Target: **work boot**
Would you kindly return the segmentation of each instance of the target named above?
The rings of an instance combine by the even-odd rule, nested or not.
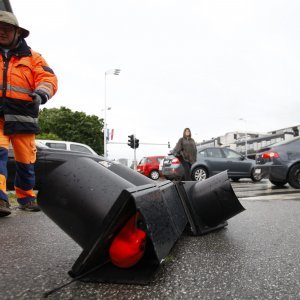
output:
[[[11,213],[11,211],[9,207],[9,203],[1,199],[0,200],[0,217],[4,217],[10,215]]]
[[[31,200],[33,201],[30,201],[24,205],[19,204],[19,208],[26,211],[37,212],[41,210],[39,206],[38,205],[36,200]]]

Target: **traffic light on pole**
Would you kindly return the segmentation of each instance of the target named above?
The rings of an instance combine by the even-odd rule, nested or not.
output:
[[[139,139],[135,139],[135,149],[139,147]]]
[[[128,146],[131,146],[129,147],[134,148],[134,135],[129,135],[128,138],[129,138],[128,141]]]

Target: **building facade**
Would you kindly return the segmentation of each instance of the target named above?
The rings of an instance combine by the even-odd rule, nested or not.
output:
[[[247,133],[243,132],[231,132],[227,133],[223,136],[221,136],[196,144],[199,146],[223,147],[227,147],[246,155],[246,146],[247,148],[247,157],[251,158],[255,158],[256,153],[261,149],[268,146],[281,141],[288,140],[296,136],[299,136],[300,128],[300,125],[274,130],[266,133],[251,132]]]

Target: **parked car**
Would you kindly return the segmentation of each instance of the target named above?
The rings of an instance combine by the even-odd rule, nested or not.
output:
[[[164,158],[160,160],[159,167],[159,175],[162,176],[163,176],[162,171],[164,160]]]
[[[160,176],[159,171],[159,165],[161,160],[164,159],[164,156],[149,156],[147,157],[143,157],[137,166],[137,171],[142,174],[154,180],[158,180]]]
[[[240,178],[251,178],[254,182],[262,180],[261,174],[255,168],[256,165],[255,160],[249,159],[243,155],[231,149],[218,147],[199,147],[197,150],[197,161],[191,166],[191,174],[192,180],[200,181],[226,170],[228,171],[228,177],[237,182]],[[184,172],[183,168],[178,158],[177,158],[172,155],[168,155],[164,160],[162,174],[168,179],[180,179]]]
[[[50,148],[63,150],[70,151],[76,151],[84,153],[94,154],[97,155],[97,153],[89,146],[85,144],[75,142],[65,141],[51,140],[47,140],[37,139],[38,142],[42,143]]]
[[[264,177],[268,177],[271,183],[277,186],[284,186],[287,182],[293,187],[299,189],[300,187],[300,137],[297,137],[290,140],[277,143],[264,148],[256,155],[256,160],[258,168]]]
[[[68,151],[56,149],[52,149],[48,147],[43,143],[36,141],[37,155],[35,166],[35,171],[36,183],[35,188],[38,190],[47,174],[60,165],[65,162],[71,159],[74,159],[78,157],[87,157],[94,160],[98,162],[105,162],[104,158],[98,155],[73,151]],[[7,185],[7,190],[13,190],[14,188],[15,167],[15,163],[13,150],[11,147],[8,152],[8,159],[7,166],[8,170]]]

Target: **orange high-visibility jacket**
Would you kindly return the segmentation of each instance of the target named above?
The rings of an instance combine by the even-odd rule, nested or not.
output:
[[[23,39],[19,46],[5,54],[4,50],[0,49],[0,117],[4,117],[5,122],[4,129],[4,134],[29,133],[33,133],[37,134],[39,132],[38,125],[38,117],[39,107],[33,103],[31,93],[36,92],[43,95],[44,103],[53,96],[57,90],[57,77],[42,56],[36,52],[30,49]]]

